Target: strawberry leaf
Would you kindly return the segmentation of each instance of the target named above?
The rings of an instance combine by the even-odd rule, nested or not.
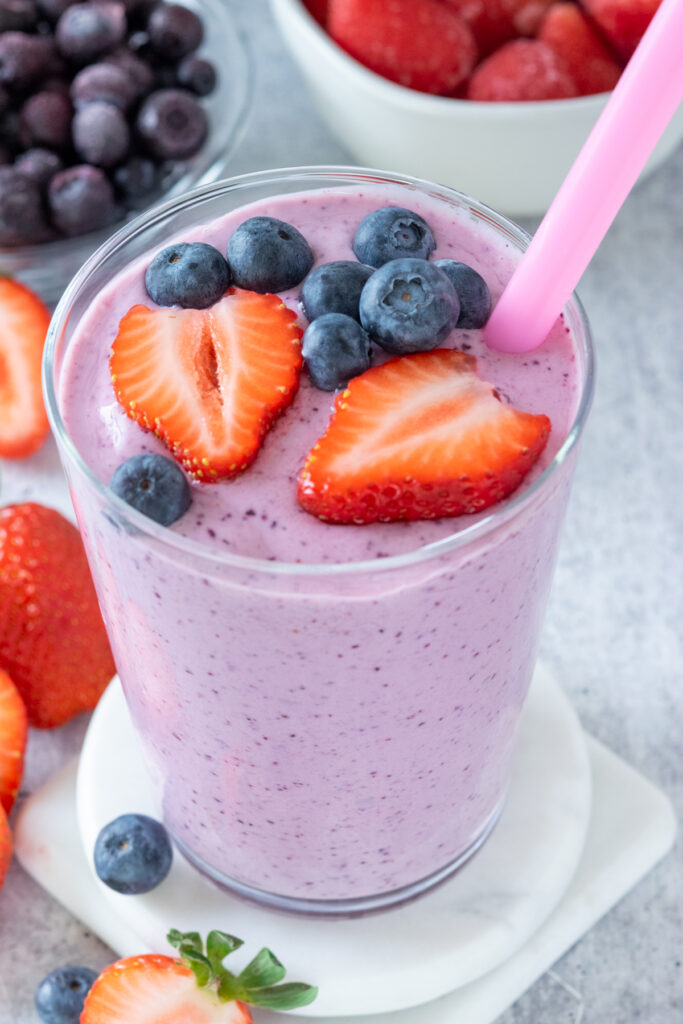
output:
[[[248,990],[261,989],[275,984],[283,979],[287,971],[281,963],[269,949],[263,947],[238,976],[238,981]]]
[[[218,930],[213,930],[208,934],[206,948],[207,955],[214,969],[220,965],[225,957],[243,945],[243,940],[231,935]]]
[[[203,953],[204,949],[203,940],[198,932],[189,932],[183,933],[176,929],[171,929],[167,935],[167,939],[168,943],[179,950],[182,945],[193,949],[199,953]]]
[[[197,951],[189,946],[181,945],[180,950],[181,958],[186,965],[194,974],[200,988],[208,985],[214,977],[214,972],[211,964],[207,957]]]
[[[314,1001],[318,993],[318,988],[304,983],[292,982],[249,991],[244,999],[251,1004],[278,1010],[288,1010],[308,1005]]]

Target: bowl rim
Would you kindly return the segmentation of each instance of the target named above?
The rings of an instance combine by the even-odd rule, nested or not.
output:
[[[309,43],[316,42],[318,46],[326,51],[326,59],[337,63],[338,69],[350,77],[354,76],[370,91],[375,91],[380,98],[420,113],[457,113],[466,117],[494,121],[501,114],[508,117],[525,114],[538,114],[552,111],[554,116],[559,108],[567,112],[595,113],[606,103],[612,91],[560,99],[525,101],[503,101],[487,102],[429,94],[394,82],[369,69],[342,49],[316,20],[301,0],[270,0],[271,9],[281,25],[284,18],[293,16],[298,19],[300,30],[305,32]]]

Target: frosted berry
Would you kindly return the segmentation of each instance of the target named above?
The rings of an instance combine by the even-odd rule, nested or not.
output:
[[[206,114],[196,98],[186,91],[177,89],[166,89],[153,92],[144,100],[137,115],[136,124],[137,131],[148,152],[158,159],[167,160],[185,159],[193,155],[200,149],[206,138],[208,131],[208,123]]]

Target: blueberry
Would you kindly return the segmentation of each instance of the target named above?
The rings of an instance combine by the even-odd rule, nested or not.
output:
[[[139,136],[151,155],[163,160],[185,159],[195,154],[202,147],[208,132],[208,122],[204,111],[196,98],[186,91],[177,89],[166,89],[153,92],[143,102],[137,115],[136,126]]]
[[[314,255],[307,241],[294,226],[272,217],[258,216],[247,219],[233,233],[228,243],[227,254],[235,283],[241,287],[262,293],[282,291],[297,286],[310,271],[314,261]]]
[[[84,65],[95,60],[120,44],[125,36],[127,25],[123,4],[112,0],[90,0],[90,2],[78,3],[67,8],[57,22],[55,33],[58,50],[65,58],[78,64]]]
[[[78,110],[73,118],[72,127],[73,146],[77,154],[88,164],[105,168],[110,168],[122,162],[128,154],[130,147],[130,131],[124,114],[117,107],[105,102],[93,102]]]
[[[86,996],[97,977],[97,972],[86,967],[68,965],[54,970],[44,977],[38,986],[35,995],[35,1006],[41,1020],[46,1024],[78,1024]]]
[[[69,145],[71,137],[72,108],[69,98],[56,91],[41,91],[28,98],[21,109],[21,120],[25,139],[31,147],[35,146],[58,150],[62,150]]]
[[[111,53],[106,55],[103,59],[106,63],[111,64],[123,71],[127,78],[130,85],[134,90],[136,100],[142,99],[152,90],[154,82],[154,73],[152,69],[145,61],[125,47],[119,47]]]
[[[63,163],[59,156],[50,150],[42,148],[33,148],[26,151],[15,160],[14,167],[27,178],[34,182],[40,189],[46,189],[53,176],[63,169]]]
[[[386,263],[371,276],[361,293],[360,308],[361,323],[373,340],[387,351],[400,355],[412,352],[431,350],[447,337],[457,321],[460,308],[457,294],[446,274],[436,266],[422,259],[398,259]]]
[[[46,67],[51,61],[54,49],[51,39],[8,30],[0,35],[0,84],[7,85],[10,89],[25,90],[38,81],[44,76]]]
[[[366,282],[373,273],[373,269],[355,261],[346,261],[342,260],[323,264],[312,270],[304,280],[300,296],[300,300],[307,319],[311,321],[326,313],[340,313],[358,320],[360,295]]]
[[[64,235],[73,236],[106,227],[115,221],[119,215],[116,205],[112,186],[102,170],[85,165],[76,165],[58,173],[51,180],[48,191],[48,197],[53,223]]]
[[[12,167],[1,167],[0,172],[0,245],[14,246],[38,243],[48,240],[50,236],[50,230],[44,215],[42,198],[39,186],[33,181],[23,175],[20,170]]]
[[[160,306],[179,305],[186,308],[206,308],[214,304],[224,295],[230,284],[230,269],[225,259],[217,249],[207,243],[181,243],[169,247],[159,252],[148,266],[145,276],[145,286],[150,297]]]
[[[437,246],[431,230],[422,217],[410,210],[398,207],[385,207],[374,211],[366,216],[359,225],[352,243],[353,252],[361,262],[377,268],[389,261],[400,258],[419,258],[426,259]]]
[[[57,22],[66,9],[79,0],[38,0],[38,5],[40,12],[47,20],[53,24]]]
[[[491,310],[491,297],[487,284],[481,275],[468,265],[449,259],[435,260],[433,265],[438,267],[446,274],[456,290],[460,301],[460,314],[455,327],[465,329],[475,329],[482,328],[488,320]]]
[[[137,814],[125,814],[112,821],[101,830],[96,840],[94,851],[94,862],[96,874],[109,887],[122,894],[131,895],[146,893],[157,887],[166,877],[172,864],[172,847],[166,830],[161,823],[145,815]]]
[[[113,174],[114,183],[126,201],[129,206],[135,207],[149,198],[150,194],[158,185],[158,173],[156,165],[150,160],[137,156],[133,156],[127,162],[116,168]]]
[[[102,102],[109,103],[124,112],[134,103],[137,95],[136,86],[124,69],[115,64],[102,61],[85,67],[74,77],[70,91],[72,102],[77,110],[89,103]]]
[[[371,343],[366,332],[355,319],[340,313],[326,313],[317,318],[309,325],[304,334],[302,352],[311,378],[316,387],[322,390],[331,391],[346,385],[351,378],[364,372],[371,366]]]
[[[110,487],[117,495],[138,511],[162,525],[167,526],[179,519],[189,509],[192,500],[189,484],[184,473],[177,463],[162,455],[148,453],[132,456],[117,467],[110,481]]]
[[[201,20],[194,12],[181,5],[161,3],[152,12],[146,25],[151,47],[160,57],[176,61],[197,49],[203,39],[203,28]]]
[[[213,64],[204,59],[191,55],[184,58],[177,67],[176,76],[178,84],[199,96],[206,96],[214,91],[217,81],[217,74]]]
[[[35,0],[0,0],[0,32],[11,31],[19,31],[30,32],[35,29],[38,19],[38,15]]]

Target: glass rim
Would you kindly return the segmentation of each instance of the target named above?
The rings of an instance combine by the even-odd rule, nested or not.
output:
[[[124,225],[91,255],[67,286],[53,314],[46,339],[42,369],[44,398],[50,425],[60,448],[104,502],[114,509],[132,533],[146,537],[170,550],[208,564],[272,576],[279,575],[309,577],[387,572],[432,560],[457,550],[488,535],[501,525],[520,514],[546,487],[578,442],[590,410],[594,388],[594,350],[590,326],[583,306],[575,291],[563,311],[574,308],[582,334],[585,374],[581,398],[573,422],[561,447],[544,471],[526,488],[470,525],[434,542],[386,558],[330,563],[306,563],[271,560],[236,553],[211,551],[198,541],[180,535],[150,519],[126,503],[95,475],[69,435],[60,410],[55,383],[55,366],[58,340],[69,317],[72,305],[82,287],[105,259],[128,242],[130,237],[165,220],[173,213],[200,204],[204,200],[259,185],[301,181],[324,187],[324,178],[330,178],[329,183],[381,183],[405,185],[438,199],[455,198],[459,205],[484,218],[525,248],[531,237],[524,229],[485,204],[455,189],[411,176],[364,167],[336,165],[312,165],[270,169],[242,174],[199,187],[156,206]],[[328,524],[335,529],[352,528],[346,524]]]

